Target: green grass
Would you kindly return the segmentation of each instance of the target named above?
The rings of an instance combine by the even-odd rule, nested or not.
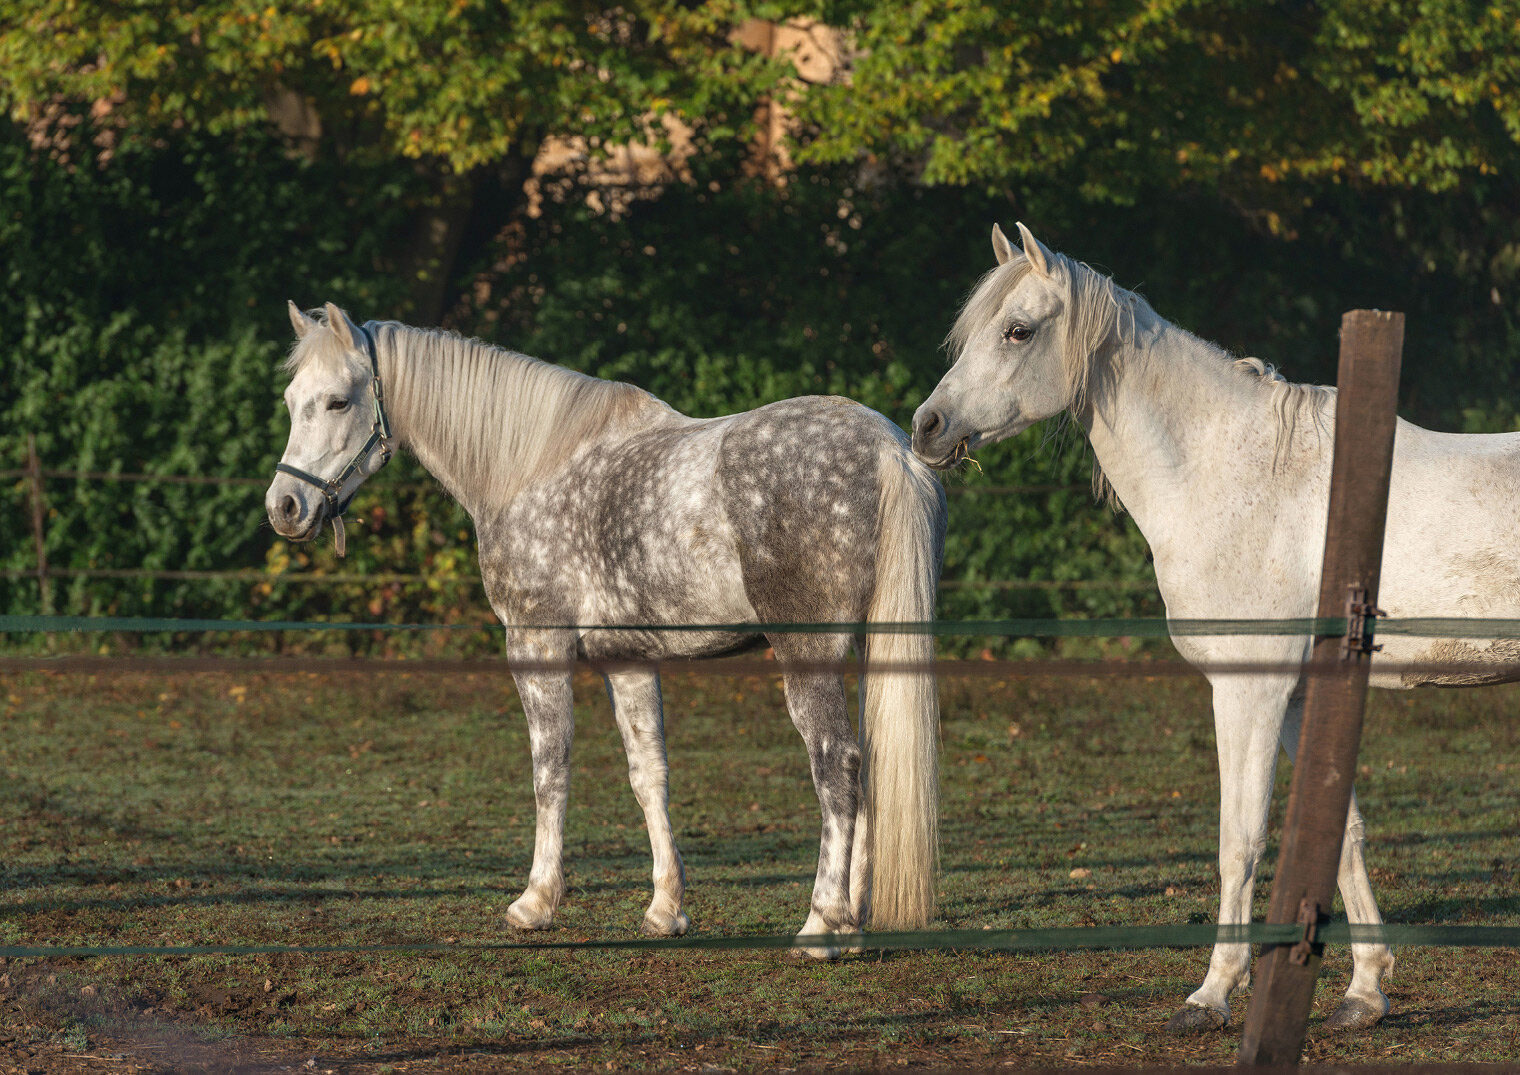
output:
[[[0,939],[13,944],[317,944],[497,941],[531,862],[533,807],[525,730],[508,678],[396,674],[381,676],[7,676],[0,681]],[[773,952],[550,952],[10,961],[0,982],[0,1052],[27,1042],[72,1053],[164,1038],[276,1055],[342,1054],[381,1066],[448,1048],[503,1067],[717,1065],[1230,1062],[1239,1032],[1179,1041],[1160,1027],[1204,975],[1204,950],[1117,953],[897,953],[813,965]],[[947,679],[944,683],[944,849],[939,926],[954,928],[1148,924],[1213,920],[1218,786],[1206,689],[1200,680]],[[1369,858],[1385,917],[1395,922],[1520,925],[1519,689],[1498,689],[1372,696],[1358,788],[1369,823]],[[773,677],[668,679],[672,813],[687,866],[693,930],[710,935],[796,930],[804,920],[817,850],[817,806]],[[1387,985],[1395,1013],[1366,1037],[1312,1036],[1306,1057],[1327,1061],[1513,1060],[1520,1052],[1520,958],[1513,951],[1405,949]],[[589,676],[581,683],[567,856],[568,893],[555,938],[620,939],[635,936],[648,898],[649,848],[605,698]],[[1347,952],[1329,952],[1314,1023],[1334,1007],[1350,973]]]

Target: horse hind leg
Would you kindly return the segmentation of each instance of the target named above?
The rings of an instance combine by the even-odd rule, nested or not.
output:
[[[803,636],[778,636],[771,640],[782,663],[786,698],[790,715],[805,743],[822,815],[819,862],[808,917],[798,936],[858,933],[863,923],[858,919],[852,898],[852,856],[856,842],[856,817],[861,807],[860,750],[851,727],[842,677],[834,672],[786,672],[788,661],[819,663],[843,660],[844,648],[834,644],[807,644]],[[822,947],[800,947],[793,951],[816,958],[835,959],[847,947],[831,945]]]
[[[1352,1032],[1368,1029],[1380,1022],[1390,1009],[1390,1001],[1381,989],[1382,979],[1394,966],[1394,958],[1386,943],[1352,944],[1353,976],[1343,1001],[1323,1025],[1327,1031]],[[1349,922],[1358,925],[1381,925],[1382,921],[1370,883],[1364,855],[1364,822],[1353,790],[1348,809],[1337,880]],[[1289,709],[1282,736],[1283,744],[1290,756],[1296,757],[1302,720],[1301,703]]]
[[[604,678],[628,759],[630,785],[645,816],[653,857],[653,899],[645,914],[642,930],[648,936],[681,936],[689,929],[689,919],[682,909],[685,881],[683,863],[675,842],[668,812],[668,765],[663,728],[663,711],[659,680],[657,672],[634,671],[607,674]]]
[[[1380,1022],[1390,1009],[1390,1001],[1381,989],[1382,978],[1393,968],[1394,958],[1386,943],[1352,944],[1353,974],[1346,996],[1324,1025],[1327,1031],[1354,1032],[1368,1029]],[[1338,884],[1350,923],[1360,925],[1381,925],[1382,921],[1371,887],[1364,856],[1364,823],[1353,794],[1349,808],[1338,874]]]

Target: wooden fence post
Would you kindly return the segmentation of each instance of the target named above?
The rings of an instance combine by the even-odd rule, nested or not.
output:
[[[1310,662],[1318,669],[1309,678],[1276,875],[1267,916],[1268,923],[1305,923],[1304,941],[1263,947],[1238,1055],[1239,1065],[1298,1064],[1323,950],[1313,934],[1332,906],[1358,751],[1371,657],[1361,611],[1375,609],[1387,510],[1404,321],[1403,314],[1358,310],[1343,314],[1329,508],[1318,617],[1347,617],[1347,635],[1316,637]]]
[[[53,611],[45,546],[45,534],[44,530],[45,510],[43,475],[34,434],[27,434],[28,457],[26,471],[30,486],[31,521],[37,562],[36,572],[39,585],[41,614],[50,615]]]

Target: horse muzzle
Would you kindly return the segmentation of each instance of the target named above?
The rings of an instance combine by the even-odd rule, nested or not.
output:
[[[301,542],[310,541],[316,537],[326,520],[327,513],[325,501],[318,498],[308,499],[288,490],[282,492],[272,489],[266,500],[267,516],[275,532],[286,539]]]
[[[915,454],[921,461],[933,469],[944,470],[956,466],[968,456],[970,447],[968,435],[956,435],[958,431],[952,430],[952,422],[938,408],[932,407],[927,402],[915,414],[912,439],[912,447]]]

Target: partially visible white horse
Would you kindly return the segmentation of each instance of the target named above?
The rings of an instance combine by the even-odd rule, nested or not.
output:
[[[967,301],[948,338],[955,364],[915,414],[914,451],[933,467],[952,466],[977,447],[1018,433],[1042,419],[1067,411],[1088,433],[1104,485],[1131,514],[1151,547],[1159,587],[1170,619],[1313,617],[1317,610],[1333,445],[1334,389],[1288,383],[1257,359],[1237,359],[1159,317],[1144,300],[1084,265],[1046,249],[1021,224],[1022,253],[994,226],[992,238],[997,261]],[[1397,431],[1378,604],[1392,617],[1517,617],[1520,610],[1520,434],[1456,435],[1431,432],[1401,420]],[[1174,644],[1211,680],[1221,780],[1220,923],[1248,923],[1256,868],[1264,847],[1279,742],[1293,756],[1301,721],[1305,679],[1300,673],[1210,674],[1210,662],[1258,662],[1294,669],[1309,658],[1309,637],[1173,637]],[[1382,635],[1383,650],[1371,667],[1374,686],[1472,685],[1520,678],[1520,643]],[[1249,983],[1249,945],[1216,945],[1206,979],[1168,1025],[1175,1030],[1205,1030],[1228,1023],[1230,994]],[[1380,982],[1394,962],[1386,944],[1353,945],[1354,973],[1346,997],[1327,1025],[1358,1030],[1376,1024],[1390,1008]],[[1380,923],[1363,855],[1363,820],[1352,798],[1337,883],[1352,923]],[[1460,661],[1462,671],[1396,672],[1389,665]]]

